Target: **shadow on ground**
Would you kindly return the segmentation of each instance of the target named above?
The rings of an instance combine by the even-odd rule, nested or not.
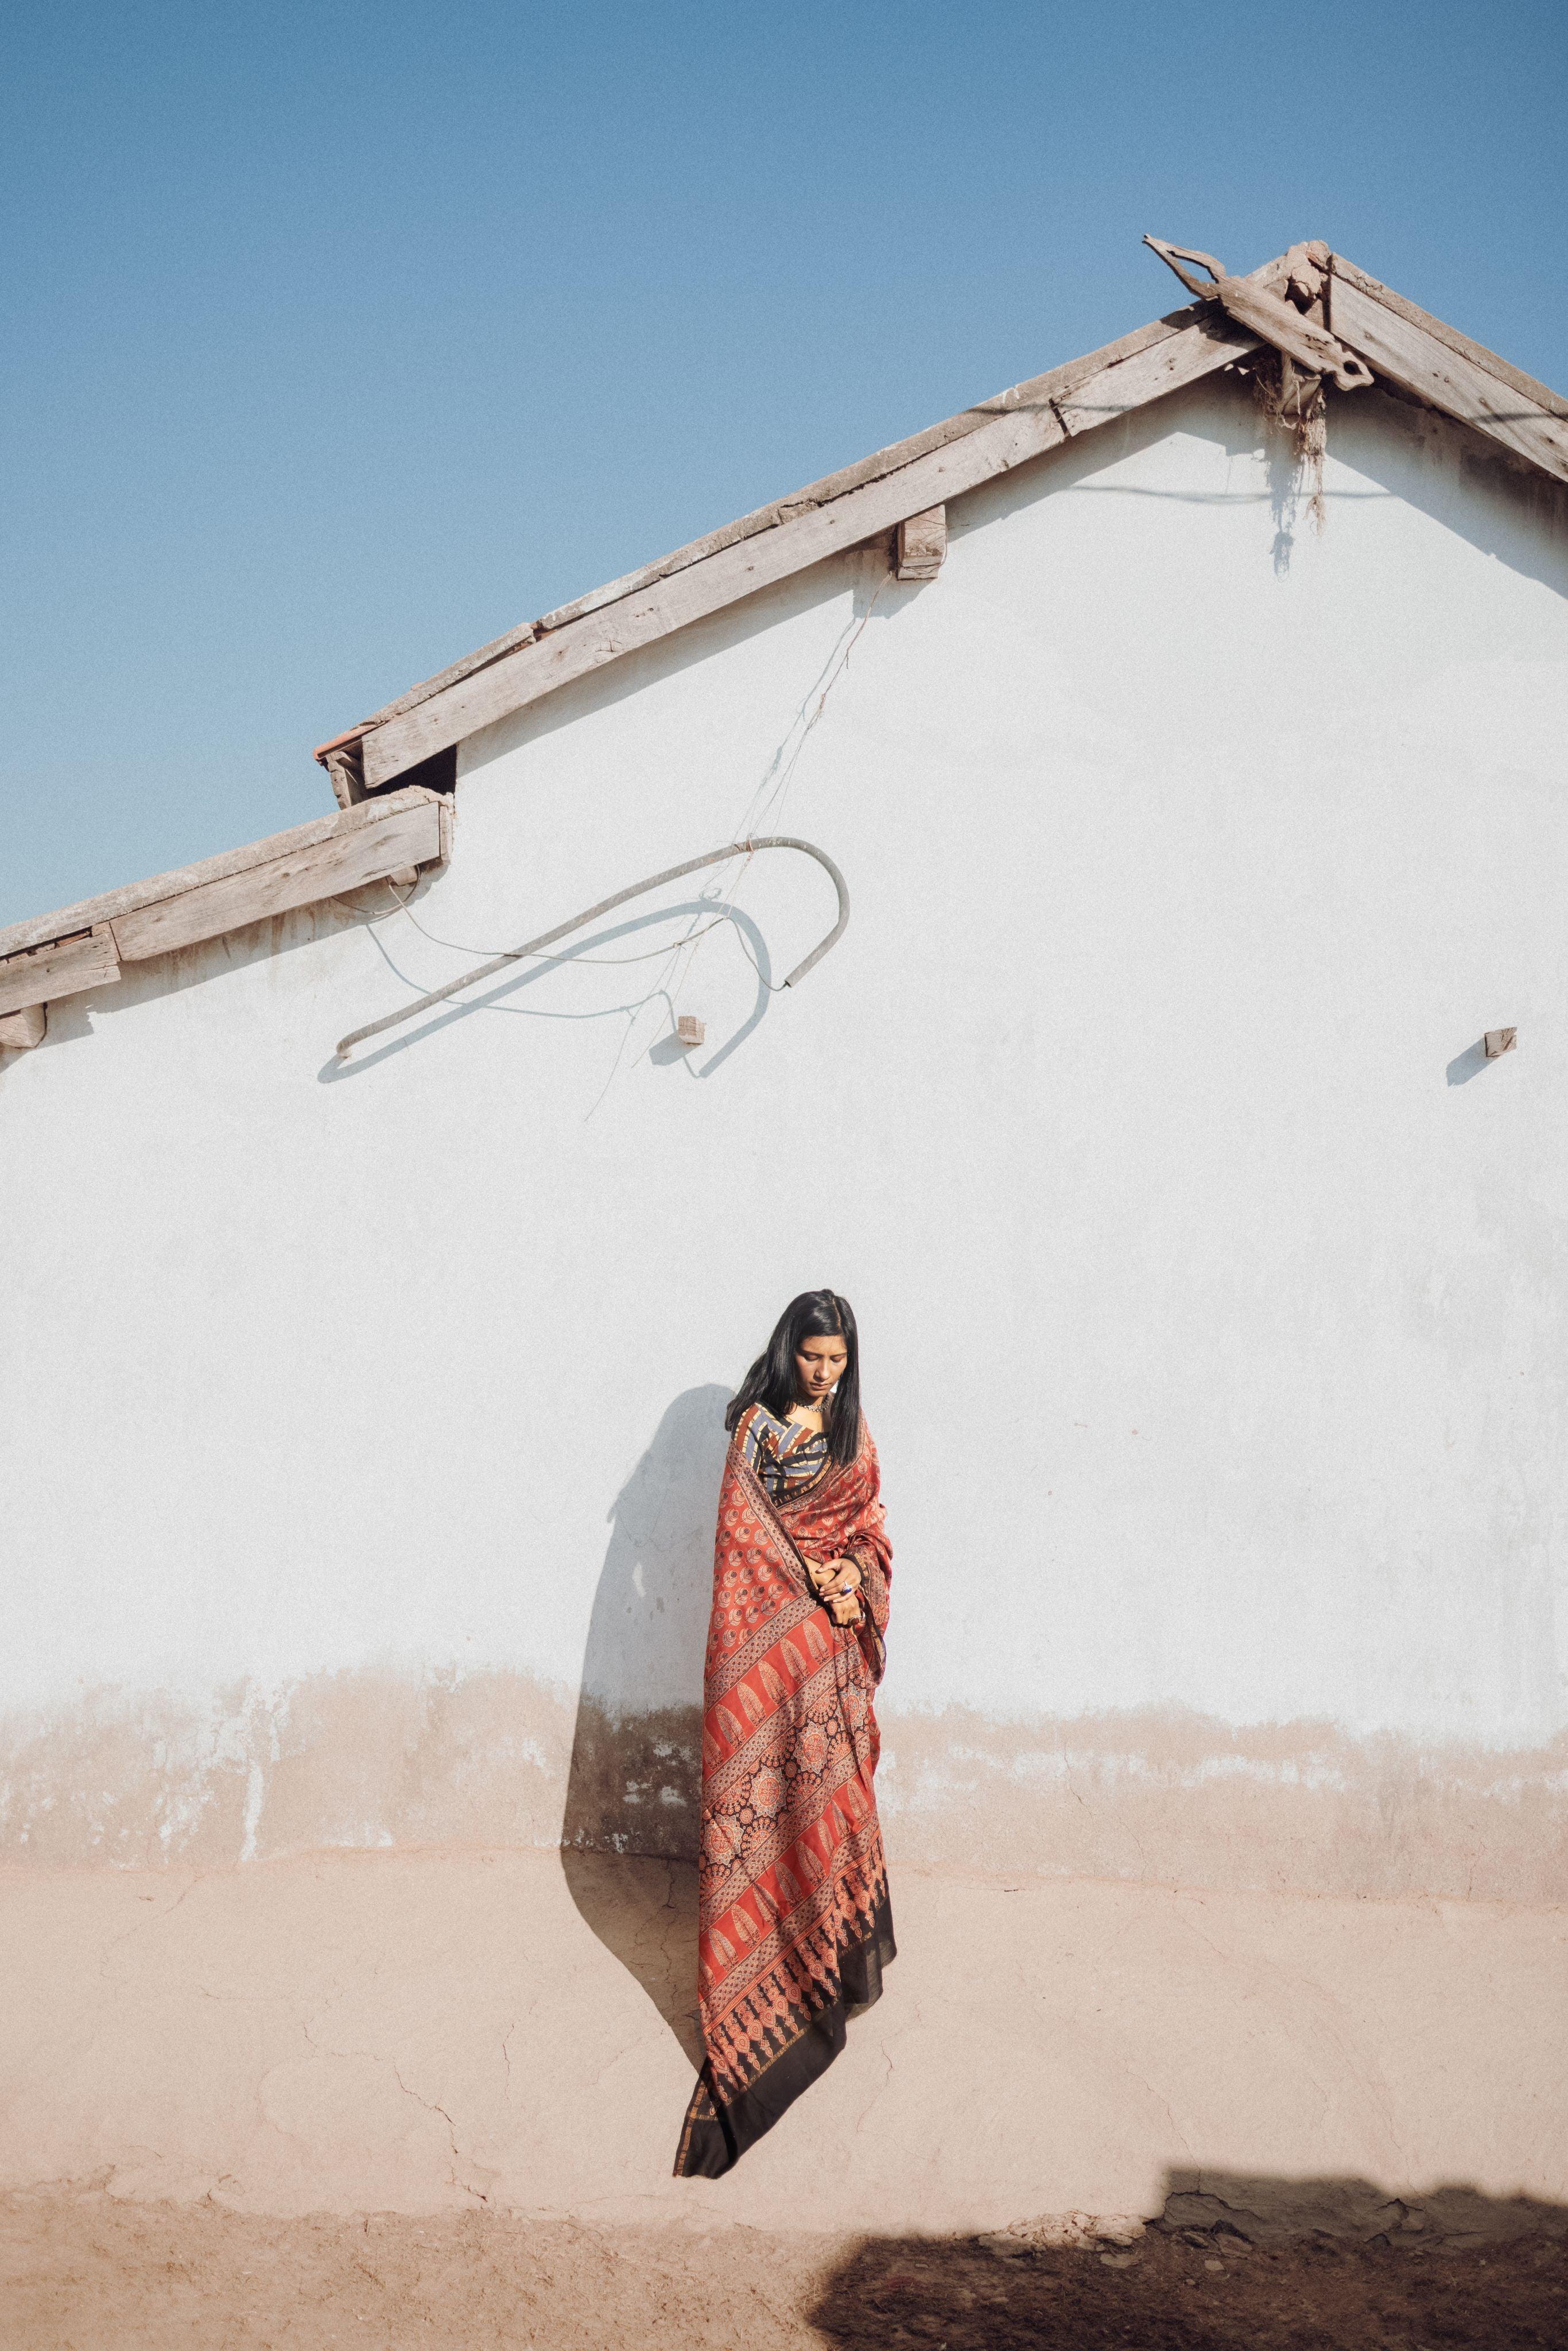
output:
[[[1568,2336],[1568,2211],[1449,2189],[1413,2208],[1356,2180],[1247,2181],[1208,2177],[1200,2191],[1224,2209],[1207,2226],[1179,2186],[1162,2222],[1129,2245],[1098,2244],[1080,2215],[1077,2249],[1013,2235],[960,2241],[885,2236],[853,2242],[677,2217],[659,2224],[528,2218],[500,2211],[276,2217],[230,2211],[214,2200],[152,2204],[60,2189],[0,2198],[0,2337],[7,2351],[168,2351],[168,2346],[277,2346],[301,2351],[823,2351],[823,2346],[925,2351],[1562,2351]]]
[[[820,2341],[852,2351],[939,2345],[956,2351],[1561,2351],[1568,2342],[1568,2209],[1541,2201],[1497,2199],[1458,2186],[1408,2202],[1358,2179],[1287,2179],[1207,2173],[1171,2175],[1164,2213],[1141,2234],[1082,2215],[1023,2223],[980,2240],[869,2236],[834,2267],[806,2314]]]

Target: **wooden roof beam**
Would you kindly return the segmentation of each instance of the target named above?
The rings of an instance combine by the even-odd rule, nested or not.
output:
[[[1327,298],[1330,326],[1334,336],[1367,361],[1375,371],[1423,402],[1469,425],[1557,480],[1568,482],[1568,403],[1489,351],[1396,296],[1336,253],[1331,256]]]
[[[6,1015],[116,981],[120,977],[120,961],[110,925],[100,923],[75,935],[56,940],[0,961],[0,1015]]]
[[[514,629],[408,692],[317,754],[320,758],[346,745],[363,760],[363,778],[333,775],[337,791],[383,788],[429,757],[576,677],[849,545],[889,530],[1051,444],[1051,416],[1070,437],[1266,342],[1315,346],[1316,320],[1343,345],[1336,366],[1350,353],[1394,383],[1497,438],[1517,454],[1561,478],[1568,402],[1374,280],[1321,244],[1299,245],[1245,277],[1226,278],[1200,300],[1101,350],[1019,385],[747,516],[543,617]],[[1036,418],[1036,437],[1019,455],[1004,420],[1021,412]],[[981,449],[944,467],[941,454],[972,439]],[[1215,356],[1214,341],[1229,333],[1237,348]],[[1294,311],[1269,298],[1295,294]],[[1146,360],[1140,399],[1129,397]]]
[[[127,888],[0,932],[0,1019],[122,978],[124,967],[203,942],[284,912],[350,892],[377,879],[414,879],[418,869],[449,856],[452,807],[448,797],[416,786]],[[37,1042],[18,1033],[0,1035],[0,1044]]]
[[[1092,359],[1037,380],[998,411],[970,411],[967,429],[894,468],[815,505],[785,501],[784,519],[717,547],[698,559],[522,641],[372,728],[362,739],[364,785],[371,791],[426,758],[591,671],[1006,474],[1066,441],[1230,364],[1258,347],[1258,338],[1222,316],[1179,314],[1187,323],[1165,322]]]

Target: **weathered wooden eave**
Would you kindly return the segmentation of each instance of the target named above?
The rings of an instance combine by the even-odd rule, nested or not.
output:
[[[1257,340],[1202,302],[1187,305],[1095,351],[1031,379],[745,517],[512,632],[406,694],[336,741],[355,744],[363,788],[374,791],[423,761],[575,678],[837,553],[878,537],[1082,434],[1233,362],[1257,349]],[[1278,281],[1286,268],[1283,256],[1253,274],[1260,284]]]
[[[1196,381],[1259,348],[1259,338],[1202,299],[791,494],[496,640],[388,705],[322,752],[349,750],[356,790],[384,789],[419,764],[582,675],[833,554],[904,526],[1052,447]],[[1369,277],[1345,258],[1316,246],[1325,281],[1319,307],[1331,331],[1385,380],[1408,395],[1461,420],[1558,480],[1568,480],[1568,402]],[[1249,283],[1274,291],[1289,275],[1290,254],[1252,273]],[[904,570],[904,577],[933,577],[933,567]]]
[[[448,799],[417,786],[394,792],[229,852],[0,930],[0,1046],[25,1048],[40,1042],[44,1031],[37,1012],[49,1002],[117,983],[127,967],[385,878],[414,879],[417,870],[448,856],[452,814]]]
[[[539,637],[559,631],[741,542],[795,520],[864,486],[897,473],[924,456],[976,431],[998,413],[1041,404],[1094,373],[1168,339],[1203,317],[1205,305],[1192,302],[1098,350],[1023,382],[748,513],[536,619],[520,624],[410,689],[318,750],[319,759],[340,746],[356,743]],[[1260,276],[1278,276],[1283,263],[1273,262]]]
[[[1568,482],[1568,402],[1495,354],[1415,306],[1338,255],[1333,255],[1327,290],[1328,322],[1336,336],[1365,360],[1377,375],[1424,403],[1475,429],[1558,482]]]

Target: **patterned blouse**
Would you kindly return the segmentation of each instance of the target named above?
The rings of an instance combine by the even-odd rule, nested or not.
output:
[[[747,1464],[758,1476],[770,1499],[777,1503],[803,1491],[820,1477],[827,1464],[828,1440],[825,1434],[809,1428],[805,1424],[781,1420],[758,1402],[748,1407],[737,1425],[733,1439]]]

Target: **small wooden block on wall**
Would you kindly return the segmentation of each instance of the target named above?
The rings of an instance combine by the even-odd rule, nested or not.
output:
[[[94,925],[88,932],[47,943],[0,961],[0,1016],[119,980],[121,968],[109,925]]]
[[[34,1049],[43,1041],[47,1029],[47,1007],[39,1004],[0,1017],[0,1049],[19,1050]]]
[[[1511,1027],[1484,1032],[1484,1050],[1486,1058],[1493,1059],[1516,1049],[1517,1041],[1517,1029]]]
[[[946,549],[947,536],[945,503],[911,517],[897,526],[894,575],[900,581],[922,581],[935,580],[942,567]]]

